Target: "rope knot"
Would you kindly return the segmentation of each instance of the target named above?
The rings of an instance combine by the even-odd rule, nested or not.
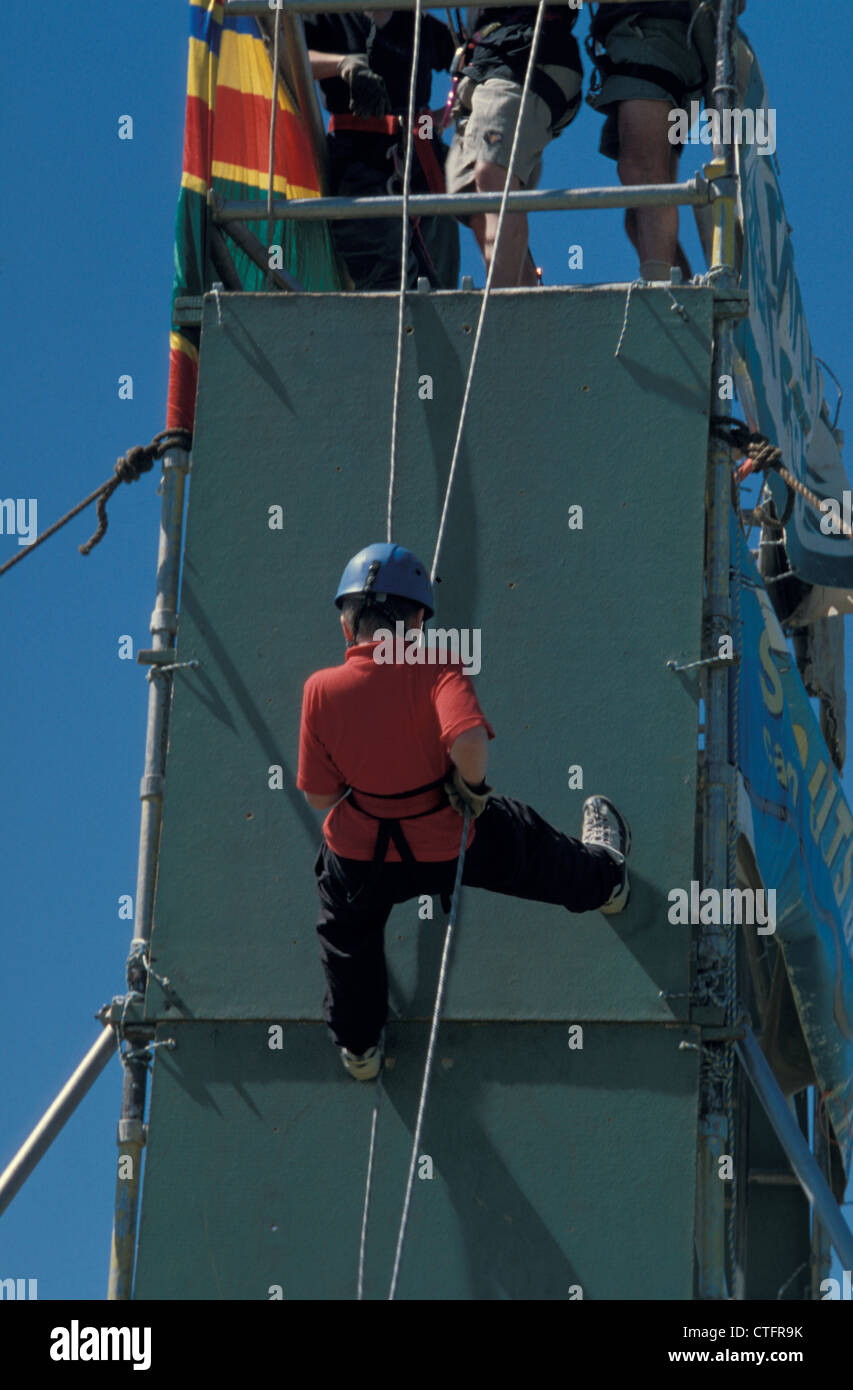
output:
[[[136,446],[128,450],[126,454],[118,459],[111,478],[68,512],[39,536],[31,544],[0,566],[0,576],[40,545],[94,501],[96,505],[98,521],[97,530],[87,543],[78,547],[81,554],[87,555],[103,536],[107,528],[106,503],[121,482],[132,482],[151,469],[155,459],[162,457],[174,449],[189,452],[192,442],[192,434],[185,429],[176,428],[160,432],[148,446]]]
[[[146,446],[134,446],[127,451],[125,455],[118,458],[114,470],[117,482],[131,483],[138,480],[141,475],[151,469],[157,454],[156,445],[153,443]]]
[[[778,469],[782,459],[782,450],[778,447],[771,444],[766,440],[751,442],[748,447],[747,454],[752,463],[752,471],[765,471],[769,469]]]
[[[104,485],[96,499],[97,525],[96,531],[86,543],[78,547],[81,554],[87,555],[102,538],[107,529],[106,503],[121,482],[130,483],[136,481],[153,467],[154,462],[174,448],[189,450],[192,438],[188,431],[175,429],[161,432],[146,446],[134,446],[127,450],[126,454],[118,458],[114,468],[114,476]]]

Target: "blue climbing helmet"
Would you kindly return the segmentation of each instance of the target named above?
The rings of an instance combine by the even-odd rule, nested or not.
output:
[[[405,598],[424,608],[426,620],[434,614],[433,590],[426,568],[413,552],[399,545],[386,542],[368,545],[350,559],[343,572],[334,602],[339,609],[345,597],[362,595],[380,604],[390,597]]]

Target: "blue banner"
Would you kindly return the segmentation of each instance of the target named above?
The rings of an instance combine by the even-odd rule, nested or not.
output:
[[[838,443],[823,404],[823,383],[811,342],[794,261],[794,252],[772,154],[756,142],[738,145],[743,253],[741,282],[749,294],[749,315],[736,328],[738,395],[751,428],[761,432],[783,451],[783,462],[797,478],[822,498],[841,500],[849,486]],[[786,531],[786,546],[791,568],[808,584],[844,588],[853,586],[853,541],[820,526],[825,517],[798,495]],[[742,90],[743,109],[757,113],[771,110],[759,64],[742,37],[739,49],[739,69],[750,68]],[[780,515],[789,492],[777,473],[767,474]]]
[[[739,673],[732,678],[737,688],[737,755],[750,809],[741,828],[751,841],[764,889],[776,889],[776,929],[804,1035],[848,1173],[853,1147],[853,819],[811,705],[740,527],[732,516],[732,555],[740,554],[740,582],[733,591],[733,611],[740,619],[742,660]]]

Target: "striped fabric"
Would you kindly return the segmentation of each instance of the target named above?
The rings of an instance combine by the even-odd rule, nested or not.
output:
[[[212,263],[209,252],[207,195],[210,188],[224,198],[265,202],[267,194],[272,80],[272,65],[256,22],[251,18],[227,17],[219,0],[190,0],[190,31],[182,181],[177,210],[167,428],[193,430],[200,329],[176,326],[173,307],[178,297],[201,294],[220,278]],[[272,239],[283,247],[283,267],[307,290],[338,290],[342,287],[326,223],[276,223]],[[309,141],[281,84],[278,93],[274,171],[274,193],[291,199],[319,196],[319,181]],[[265,289],[263,272],[229,239],[228,246],[245,291]],[[264,214],[247,227],[267,245],[268,224]]]

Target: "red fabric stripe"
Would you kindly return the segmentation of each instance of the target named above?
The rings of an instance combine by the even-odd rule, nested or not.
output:
[[[213,145],[213,159],[260,173],[268,171],[269,147],[270,99],[246,94],[221,85],[217,89],[217,106]],[[308,141],[297,118],[292,113],[279,110],[276,124],[275,173],[293,184],[318,189],[319,183]]]
[[[184,429],[192,432],[193,428],[197,381],[197,364],[185,353],[173,347],[170,351],[170,363],[167,408],[166,429]]]
[[[209,106],[199,98],[188,96],[186,105],[183,171],[209,182],[210,160],[210,151],[213,140],[214,124]]]

